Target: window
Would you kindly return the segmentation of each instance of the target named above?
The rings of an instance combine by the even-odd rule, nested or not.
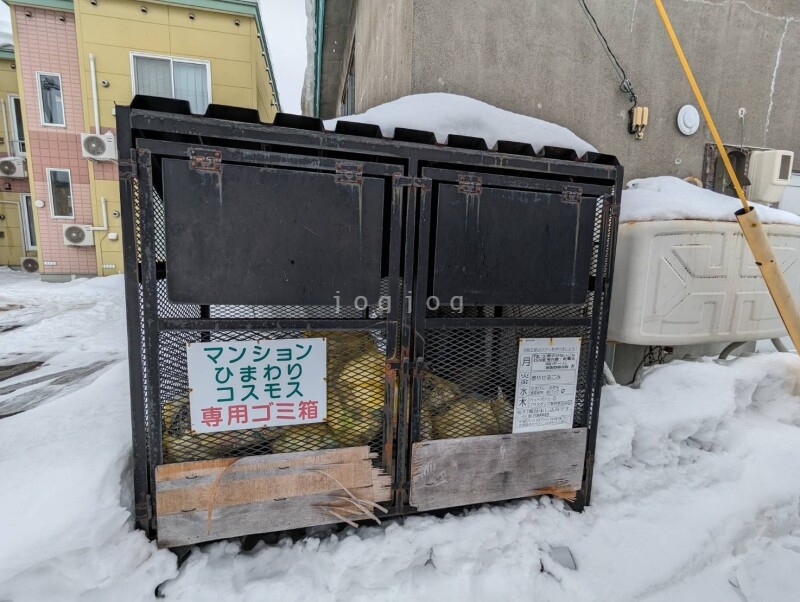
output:
[[[61,126],[65,126],[65,120],[61,76],[57,74],[37,72],[37,80],[39,89],[40,109],[41,121],[42,125]]]
[[[20,194],[20,206],[22,217],[23,237],[26,251],[37,250],[37,243],[34,222],[32,202],[30,194]]]
[[[26,149],[22,116],[22,111],[20,97],[16,95],[9,95],[9,103],[13,139],[11,140],[10,153],[16,156],[26,156]]]
[[[47,168],[47,173],[51,206],[51,215],[55,218],[73,218],[74,214],[71,183],[70,171],[66,169],[51,169]]]
[[[191,111],[195,113],[205,113],[207,107],[211,100],[210,79],[210,67],[209,62],[132,54],[133,93],[186,100],[190,103]]]

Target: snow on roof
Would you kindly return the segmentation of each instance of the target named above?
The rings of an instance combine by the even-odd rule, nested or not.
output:
[[[380,126],[384,136],[393,138],[395,128],[399,127],[434,132],[438,142],[444,144],[449,134],[454,134],[484,138],[490,148],[499,140],[529,143],[538,151],[544,146],[572,149],[581,157],[588,152],[596,152],[595,148],[564,127],[539,119],[506,111],[480,101],[464,96],[442,93],[430,93],[407,96],[373,108],[359,115],[351,115],[325,121],[325,127],[334,130],[337,120],[374,124]]]
[[[743,207],[738,199],[699,187],[673,176],[660,176],[648,178],[631,180],[627,189],[623,190],[620,217],[620,222],[634,222],[664,220],[736,221],[735,212]],[[753,205],[763,223],[774,223],[800,225],[800,216],[789,212],[760,205]]]

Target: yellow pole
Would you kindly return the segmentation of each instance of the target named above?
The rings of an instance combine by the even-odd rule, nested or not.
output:
[[[776,262],[770,243],[757,214],[748,203],[712,118],[673,28],[661,0],[654,0],[671,41],[713,137],[726,169],[744,209],[735,212],[737,219],[782,320],[796,349],[800,353],[800,315],[784,276]]]

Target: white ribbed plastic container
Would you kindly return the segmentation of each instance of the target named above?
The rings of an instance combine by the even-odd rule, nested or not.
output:
[[[748,247],[736,222],[688,220],[666,220],[621,223],[619,227],[608,335],[609,342],[643,345],[682,345],[767,339],[784,336],[786,332]],[[800,225],[769,224],[765,226],[777,258],[796,300],[800,298]]]

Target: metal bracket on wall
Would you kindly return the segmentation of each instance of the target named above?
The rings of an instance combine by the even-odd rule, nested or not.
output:
[[[221,152],[202,149],[189,149],[190,164],[190,168],[199,171],[203,171],[220,172],[222,167],[221,158]]]
[[[336,163],[336,169],[335,182],[343,184],[348,184],[361,185],[363,178],[363,165],[358,163]]]

